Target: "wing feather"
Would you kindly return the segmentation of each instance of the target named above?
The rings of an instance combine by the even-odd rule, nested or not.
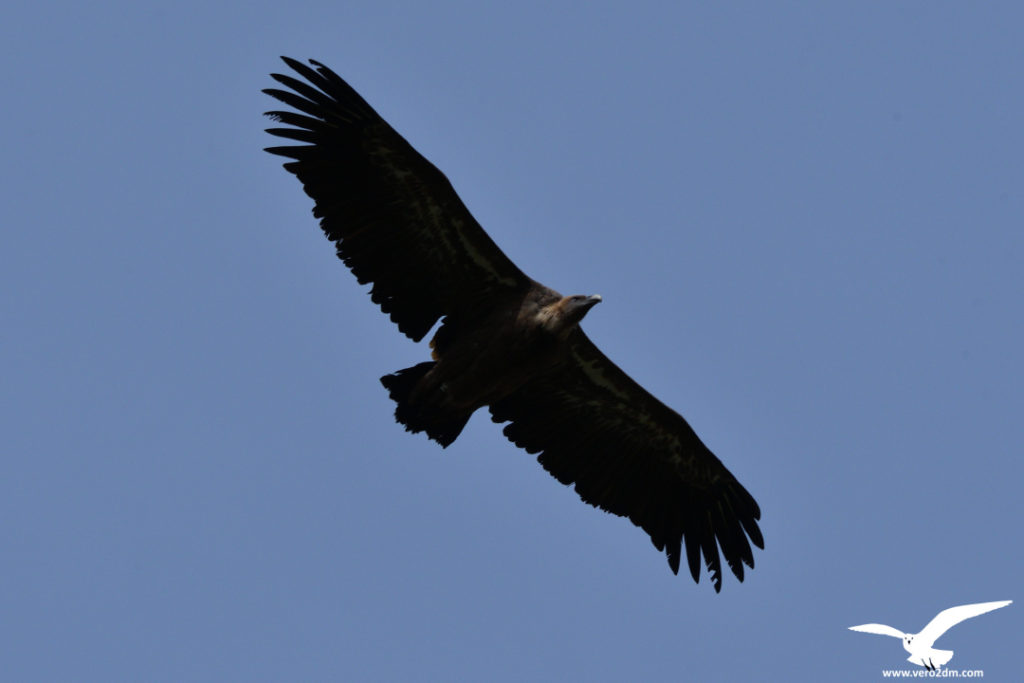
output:
[[[722,587],[721,557],[741,582],[744,576],[743,565],[755,566],[751,544],[763,549],[763,541],[757,522],[761,515],[757,503],[694,433],[684,418],[653,397],[602,354],[581,330],[571,336],[569,358],[556,370],[530,382],[490,407],[493,422],[508,422],[503,431],[510,440],[531,453],[537,453],[540,464],[561,483],[573,486],[583,501],[629,520],[646,531],[657,550],[665,552],[672,571],[678,574],[683,542],[691,575],[699,583],[701,555],[716,592]]]
[[[263,91],[296,111],[267,111],[269,117],[292,128],[269,128],[269,134],[304,144],[269,147],[268,152],[291,159],[283,166],[300,179],[307,194],[315,201],[314,213],[327,237],[335,243],[338,255],[363,284],[372,283],[371,297],[407,336],[419,341],[443,315],[455,319],[475,308],[480,300],[529,287],[530,281],[498,248],[463,205],[447,178],[397,133],[338,75],[314,60],[310,66],[289,58],[282,58],[305,82],[289,75],[271,74],[286,89],[270,88]]]
[[[1005,606],[1013,601],[996,601],[991,602],[963,605],[949,608],[942,611],[931,620],[917,636],[917,639],[931,647],[938,638],[955,625],[967,619],[975,617]]]
[[[907,634],[893,627],[886,625],[873,623],[850,627],[849,630],[889,636],[901,639]]]

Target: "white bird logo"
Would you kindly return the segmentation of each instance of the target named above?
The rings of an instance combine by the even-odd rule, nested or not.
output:
[[[850,630],[890,636],[903,639],[904,650],[910,653],[909,662],[922,666],[929,670],[935,670],[944,665],[952,658],[954,652],[950,650],[939,650],[931,648],[935,641],[952,627],[963,621],[1011,604],[1012,600],[1006,600],[957,606],[943,610],[930,621],[919,633],[913,634],[904,633],[890,626],[873,623],[850,627]]]

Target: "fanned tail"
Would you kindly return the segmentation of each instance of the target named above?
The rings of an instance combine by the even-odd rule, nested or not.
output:
[[[388,391],[390,398],[396,402],[395,418],[397,422],[405,426],[407,431],[415,433],[426,431],[428,437],[446,447],[456,440],[472,414],[452,414],[445,410],[440,400],[432,400],[434,393],[419,385],[424,377],[435,365],[436,361],[427,361],[383,377],[379,380]]]

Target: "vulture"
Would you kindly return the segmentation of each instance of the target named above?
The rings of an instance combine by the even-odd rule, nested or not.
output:
[[[422,432],[445,448],[456,439],[473,413],[484,406],[509,440],[532,455],[560,483],[572,486],[584,502],[629,520],[648,534],[655,547],[666,554],[672,573],[679,573],[683,544],[692,579],[700,582],[701,556],[716,593],[722,586],[721,556],[739,582],[754,564],[752,545],[763,549],[759,505],[679,414],[655,398],[605,356],[580,328],[581,319],[602,299],[596,295],[564,295],[531,279],[500,250],[463,204],[445,175],[414,149],[348,83],[323,64],[282,58],[297,75],[271,74],[281,87],[262,91],[291,109],[266,112],[267,117],[286,126],[266,129],[289,144],[265,149],[288,160],[283,167],[296,176],[315,204],[313,213],[337,254],[361,284],[371,284],[370,297],[407,337],[418,342],[441,321],[430,343],[431,359],[380,378],[396,406],[395,418],[408,432]]]

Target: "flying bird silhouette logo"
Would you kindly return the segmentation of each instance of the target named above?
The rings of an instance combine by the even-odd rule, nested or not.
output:
[[[936,670],[949,662],[955,652],[948,650],[937,650],[932,647],[936,640],[954,626],[963,621],[1009,605],[1013,601],[1007,600],[957,606],[943,610],[937,615],[918,633],[905,633],[887,625],[873,623],[850,627],[850,630],[889,636],[902,639],[904,648],[910,655],[908,661],[931,670]]]

